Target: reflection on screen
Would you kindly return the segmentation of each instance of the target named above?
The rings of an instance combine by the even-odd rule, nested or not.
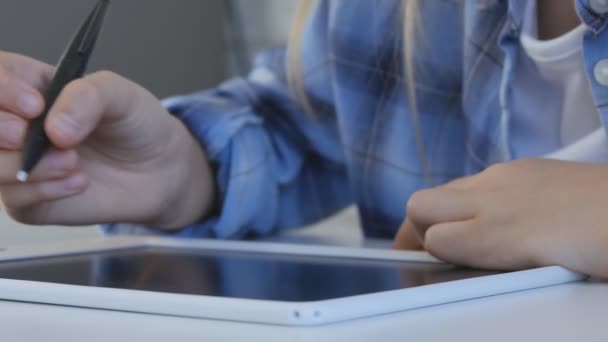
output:
[[[360,260],[330,257],[278,255],[274,254],[157,248],[147,248],[33,260],[0,263],[0,278],[65,284],[174,293],[283,301],[310,301],[336,298],[405,288],[488,275],[497,273],[458,268],[450,265]]]

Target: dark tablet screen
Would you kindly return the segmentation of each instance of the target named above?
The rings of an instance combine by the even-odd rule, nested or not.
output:
[[[158,248],[140,248],[134,249],[0,263],[0,278],[75,285],[187,294],[284,301],[315,301],[392,290],[495,274],[491,272],[466,269],[441,264],[376,261],[331,257],[305,256],[242,252],[233,252],[206,250]]]

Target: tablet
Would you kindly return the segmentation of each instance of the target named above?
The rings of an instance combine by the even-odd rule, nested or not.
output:
[[[56,245],[17,248],[0,251],[0,299],[166,315],[287,325],[310,325],[325,324],[551,285],[579,280],[583,276],[558,267],[549,267],[517,272],[496,272],[467,269],[442,263],[425,253],[335,247],[303,246],[263,243],[128,237],[113,237]]]

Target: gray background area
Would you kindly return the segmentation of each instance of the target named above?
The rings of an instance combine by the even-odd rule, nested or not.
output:
[[[114,0],[111,7],[104,29],[89,70],[109,69],[125,76],[141,84],[160,97],[189,92],[213,86],[230,76],[244,73],[248,68],[247,64],[255,53],[262,49],[283,44],[298,0]],[[1,0],[0,5],[0,50],[22,53],[50,63],[55,64],[72,34],[95,3],[95,0]],[[0,247],[53,240],[75,239],[97,235],[97,227],[33,227],[17,224],[0,211]],[[349,228],[356,225],[355,211],[350,210],[336,220],[326,222],[324,226],[333,231],[338,224]],[[235,52],[245,52],[244,65],[236,62]]]
[[[110,69],[130,78],[145,86],[159,96],[181,93],[204,87],[212,86],[225,77],[226,69],[224,46],[223,0],[116,0],[112,3],[102,34],[89,70]],[[96,2],[92,0],[2,0],[0,4],[0,49],[18,52],[55,64],[73,33]]]

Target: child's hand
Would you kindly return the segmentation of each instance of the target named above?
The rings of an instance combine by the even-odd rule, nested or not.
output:
[[[529,159],[496,165],[475,176],[461,179],[437,188],[420,192],[413,195],[407,206],[408,218],[403,224],[395,242],[395,248],[413,248],[420,240],[429,252],[439,258],[453,263],[482,268],[509,270],[551,265],[561,265],[573,270],[600,277],[608,277],[608,166],[538,159]]]
[[[28,121],[40,115],[44,107],[42,94],[53,73],[53,67],[23,56],[0,52],[0,195],[9,214],[19,221],[32,224],[54,224],[77,225],[118,222],[147,224],[166,229],[179,228],[200,219],[209,208],[213,197],[212,177],[203,151],[184,126],[164,109],[156,98],[140,86],[110,72],[99,72],[73,82],[65,88],[46,119],[45,129],[55,148],[46,155],[33,172],[28,183],[21,184],[16,181],[16,173],[20,167],[22,149]]]

